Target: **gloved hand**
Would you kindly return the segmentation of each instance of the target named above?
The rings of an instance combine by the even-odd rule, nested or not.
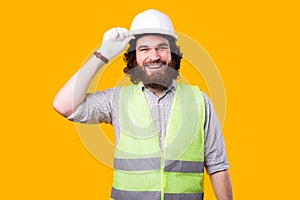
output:
[[[103,38],[102,43],[100,47],[97,51],[101,53],[103,56],[109,60],[110,60],[113,58],[123,50],[129,42],[130,40],[135,38],[132,34],[131,36],[129,32],[126,28],[122,28],[118,27],[116,28],[112,28],[105,32]]]

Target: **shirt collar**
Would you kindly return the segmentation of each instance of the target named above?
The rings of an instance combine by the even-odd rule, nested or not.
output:
[[[171,83],[169,84],[165,90],[166,92],[169,91],[176,90],[177,86],[177,84],[175,80],[173,79]],[[139,88],[143,91],[146,87],[145,86],[142,82],[137,83],[139,84]]]

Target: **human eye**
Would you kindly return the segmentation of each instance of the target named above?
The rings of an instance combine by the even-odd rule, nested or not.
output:
[[[169,47],[164,45],[162,47],[161,45],[158,49],[162,51],[169,50]]]
[[[139,51],[144,52],[148,50],[147,48],[140,48]]]
[[[143,52],[147,52],[149,48],[146,46],[140,46],[138,49],[138,51]]]

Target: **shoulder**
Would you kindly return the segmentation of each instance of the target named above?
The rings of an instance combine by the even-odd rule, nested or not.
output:
[[[204,99],[205,104],[210,105],[211,105],[211,103],[210,99],[207,94],[203,91],[201,91],[201,93]]]
[[[111,96],[115,94],[115,93],[119,93],[121,89],[121,87],[119,86],[114,86],[116,87],[108,88],[103,90],[99,90],[93,93],[90,93],[90,95],[94,95],[95,97],[104,95],[107,96]]]

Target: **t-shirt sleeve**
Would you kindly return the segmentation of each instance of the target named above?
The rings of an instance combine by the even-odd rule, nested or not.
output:
[[[103,123],[101,122],[107,123],[111,123],[112,121],[112,98],[114,90],[115,89],[108,89],[103,91],[99,91],[95,93],[91,93],[87,94],[85,99],[77,108],[74,113],[71,114],[67,119],[74,122],[85,123],[90,124]]]
[[[208,174],[212,174],[219,171],[225,170],[229,168],[229,164],[227,160],[226,153],[226,151],[221,129],[218,120],[216,113],[211,102],[205,93],[203,93],[205,104],[205,111],[204,138],[205,139],[204,144],[205,163],[206,170]]]

